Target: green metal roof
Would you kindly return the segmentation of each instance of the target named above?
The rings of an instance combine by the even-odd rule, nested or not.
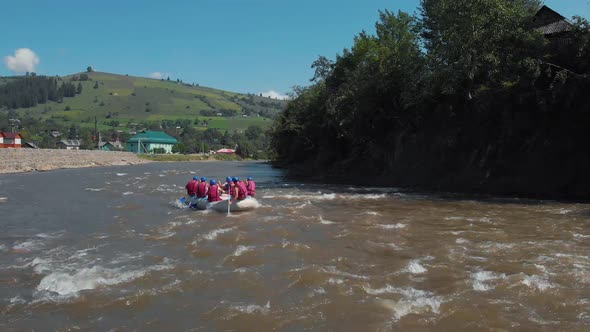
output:
[[[177,140],[164,132],[154,131],[146,131],[138,133],[128,140],[127,139],[127,143],[138,143],[139,140],[141,140],[141,143],[149,143],[172,144],[178,144]]]

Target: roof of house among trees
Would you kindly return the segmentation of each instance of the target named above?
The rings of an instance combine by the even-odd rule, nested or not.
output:
[[[563,16],[557,12],[546,6],[543,6],[535,15],[533,18],[533,25],[536,30],[546,35],[551,35],[569,31],[573,28],[573,24],[567,19]]]
[[[13,139],[18,138],[22,138],[22,137],[19,133],[5,132],[0,132],[0,136],[1,136],[5,138]]]
[[[63,144],[67,146],[78,147],[81,145],[81,140],[73,139],[65,139],[67,140],[62,140],[56,143],[57,144]]]
[[[124,148],[120,141],[106,141],[108,142],[103,142],[99,144],[100,149],[101,148],[106,145],[108,144],[112,146],[117,149],[124,149]]]
[[[126,143],[138,143],[139,139],[143,143],[150,143],[171,144],[178,144],[178,141],[173,137],[169,135],[164,132],[154,131],[144,131],[139,133],[138,133],[129,139]]]

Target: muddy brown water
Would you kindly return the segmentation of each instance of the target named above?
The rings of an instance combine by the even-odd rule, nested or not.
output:
[[[285,180],[280,172],[262,163],[159,163],[136,166],[70,170],[0,176],[0,331],[92,330],[103,331],[304,331],[487,331],[590,331],[590,205],[513,199],[493,200],[406,193],[393,188],[375,188],[293,183]],[[195,175],[224,179],[227,175],[252,176],[258,180],[260,208],[251,212],[230,214],[191,211],[175,204],[187,180]]]

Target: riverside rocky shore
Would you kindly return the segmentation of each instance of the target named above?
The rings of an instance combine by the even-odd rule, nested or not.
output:
[[[106,166],[129,165],[141,164],[149,162],[149,161],[138,158],[138,156],[129,152],[116,152],[89,150],[69,150],[47,149],[9,149],[0,149],[0,173],[13,173],[37,171],[46,171],[64,168],[76,168]]]

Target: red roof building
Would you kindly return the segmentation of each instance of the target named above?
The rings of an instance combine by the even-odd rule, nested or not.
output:
[[[0,148],[21,148],[22,146],[22,136],[18,133],[4,132],[0,132]]]
[[[234,154],[235,152],[235,150],[231,149],[221,149],[215,152],[218,154]]]

